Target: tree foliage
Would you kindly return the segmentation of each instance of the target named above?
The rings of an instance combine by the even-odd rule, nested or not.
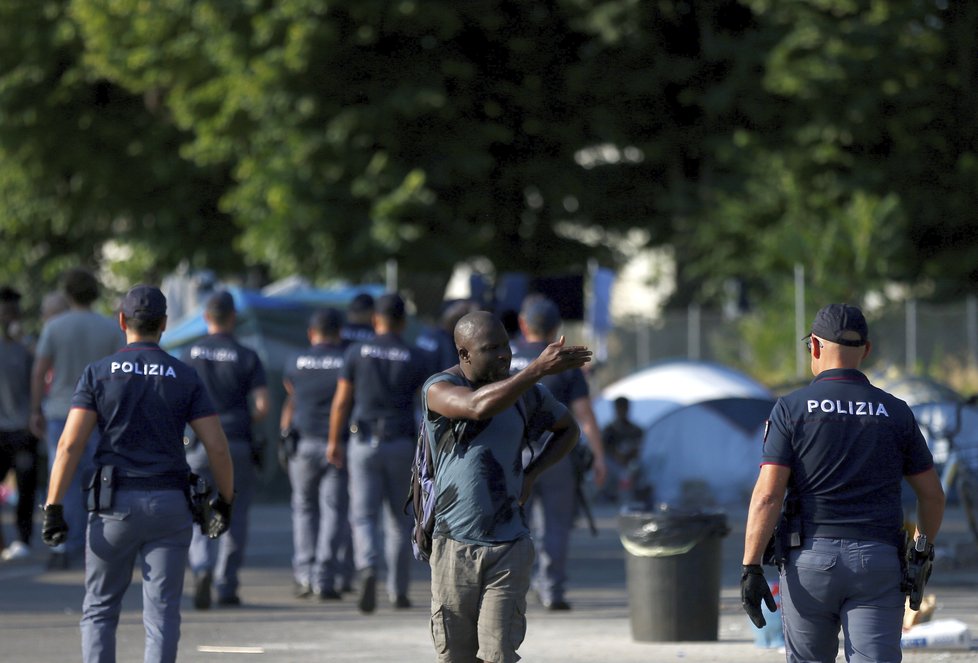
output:
[[[613,236],[639,227],[652,244],[673,244],[679,264],[678,300],[720,301],[732,279],[743,285],[756,308],[785,303],[795,263],[805,264],[814,298],[851,299],[890,282],[925,283],[936,293],[951,296],[978,283],[975,182],[978,5],[937,0],[658,1],[616,0],[503,1],[261,0],[9,0],[0,7],[0,233],[15,252],[6,275],[35,274],[42,283],[65,260],[98,263],[110,239],[133,254],[129,267],[163,272],[183,260],[224,271],[262,264],[275,275],[370,277],[389,259],[397,259],[402,273],[445,273],[457,260],[486,255],[499,270],[577,271],[589,257],[614,262]]]

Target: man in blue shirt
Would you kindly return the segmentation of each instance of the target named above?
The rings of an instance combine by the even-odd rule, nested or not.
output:
[[[461,363],[428,379],[424,388],[424,410],[435,469],[435,522],[430,560],[432,575],[431,629],[438,661],[489,661],[507,663],[519,660],[517,652],[526,632],[525,612],[534,552],[523,507],[540,475],[564,458],[579,440],[579,428],[565,406],[561,405],[539,381],[546,376],[577,368],[591,359],[587,348],[565,346],[563,337],[543,349],[522,371],[510,376],[511,352],[507,332],[500,321],[487,312],[473,312],[462,318],[456,326],[455,337]],[[524,469],[522,455],[526,443],[549,431],[554,435]]]
[[[900,548],[904,535],[902,529],[901,480],[906,479],[918,497],[918,532],[932,545],[940,527],[944,509],[944,494],[929,451],[907,403],[871,385],[859,368],[871,349],[865,317],[857,307],[836,303],[819,310],[806,341],[811,355],[812,384],[777,400],[766,429],[760,473],[752,495],[747,521],[742,580],[742,604],[757,627],[765,625],[760,605],[763,599],[773,611],[774,603],[759,564],[785,504],[780,561],[780,579],[787,661],[832,662],[838,654],[840,626],[844,633],[846,661],[900,662],[900,641],[904,608]]]
[[[254,466],[255,450],[253,446],[252,425],[263,420],[268,411],[268,393],[264,368],[256,352],[238,342],[233,335],[236,323],[236,310],[231,293],[220,291],[211,296],[206,304],[204,314],[208,335],[192,345],[185,355],[185,361],[198,372],[217,411],[228,441],[234,467],[235,493],[234,512],[230,532],[216,542],[195,531],[189,558],[195,580],[194,603],[196,609],[210,609],[212,582],[217,594],[217,604],[223,606],[238,606],[241,602],[238,592],[240,569],[244,562],[248,531],[248,515],[257,478]],[[192,470],[199,475],[209,479],[208,458],[199,445],[190,443],[187,458]]]
[[[115,661],[116,632],[123,598],[130,583],[135,562],[141,557],[143,584],[143,615],[146,633],[145,661],[175,662],[179,638],[181,597],[193,522],[188,498],[189,470],[183,448],[183,429],[188,423],[206,451],[219,494],[211,504],[215,514],[206,525],[210,536],[217,536],[227,527],[233,496],[233,472],[226,438],[197,372],[160,349],[157,343],[166,323],[166,299],[156,287],[136,286],[125,295],[118,320],[128,342],[122,350],[86,367],[76,389],[54,461],[41,536],[50,547],[64,541],[70,530],[61,504],[84,453],[86,442],[96,426],[101,434],[94,457],[96,472],[87,489],[90,514],[87,530],[85,568],[85,596],[81,623],[83,660],[87,663]]]
[[[411,604],[407,596],[412,558],[410,539],[412,519],[403,509],[416,442],[417,429],[414,413],[415,396],[431,372],[428,355],[419,349],[408,346],[401,337],[406,324],[405,302],[398,294],[387,294],[378,298],[373,320],[376,336],[373,340],[353,344],[348,348],[331,411],[327,455],[329,462],[338,467],[349,467],[351,516],[356,567],[361,579],[358,608],[367,615],[376,608],[376,577],[379,558],[381,509],[387,508],[385,539],[388,575],[387,586],[389,598],[395,608],[408,608]],[[350,433],[349,444],[345,441],[347,429]]]
[[[291,497],[294,547],[293,569],[297,598],[316,596],[322,600],[339,599],[342,587],[353,579],[345,578],[339,562],[341,549],[350,537],[348,515],[348,470],[329,464],[326,456],[330,411],[338,379],[344,364],[345,345],[339,337],[344,316],[336,309],[328,308],[314,313],[308,327],[309,348],[291,358],[286,365],[283,380],[287,394],[280,421],[284,440],[296,447],[289,450],[288,471],[292,489]]]

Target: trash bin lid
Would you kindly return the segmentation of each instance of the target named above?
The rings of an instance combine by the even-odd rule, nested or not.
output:
[[[723,538],[730,530],[726,523],[726,514],[721,511],[708,510],[702,511],[689,511],[666,507],[651,511],[624,511],[618,517],[620,539],[627,552],[640,557],[680,555],[687,552],[700,542],[709,537]]]

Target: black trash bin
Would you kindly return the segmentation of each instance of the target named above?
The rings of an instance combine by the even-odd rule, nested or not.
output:
[[[619,517],[619,534],[626,553],[626,576],[632,637],[637,641],[716,641],[718,637],[722,539],[729,531],[724,513],[713,511],[685,511],[667,508],[651,511],[622,512]]]

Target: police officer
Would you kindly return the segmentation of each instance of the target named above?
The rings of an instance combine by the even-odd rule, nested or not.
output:
[[[351,345],[346,352],[344,365],[332,406],[327,456],[332,465],[349,467],[351,508],[355,560],[361,583],[358,607],[365,614],[375,610],[381,510],[386,504],[385,533],[388,595],[395,608],[407,608],[411,605],[407,595],[411,560],[410,533],[412,517],[404,513],[403,503],[409,481],[417,431],[414,414],[414,398],[431,372],[427,354],[406,344],[400,336],[407,324],[404,300],[398,294],[386,294],[377,299],[373,321],[377,336],[372,340]],[[345,440],[347,429],[351,433],[348,445]]]
[[[218,606],[235,606],[241,603],[238,593],[240,568],[243,564],[248,531],[248,514],[253,496],[256,477],[254,462],[258,455],[253,447],[252,424],[263,420],[268,411],[268,394],[264,368],[256,353],[238,342],[232,335],[236,325],[236,311],[233,298],[228,291],[219,291],[211,296],[206,303],[204,314],[208,335],[192,345],[185,355],[186,362],[197,370],[218,412],[222,426],[227,436],[234,466],[235,494],[233,525],[227,535],[216,542],[195,531],[189,559],[195,582],[194,606],[201,610],[210,608],[212,583],[216,591]],[[188,446],[188,461],[192,470],[205,478],[209,476],[207,457],[203,450],[192,441]]]
[[[534,487],[531,506],[539,558],[533,581],[533,585],[544,608],[556,611],[570,610],[571,606],[565,596],[567,552],[578,499],[578,485],[572,456],[577,450],[559,461],[540,476]],[[560,402],[569,409],[578,423],[593,455],[593,473],[597,486],[603,485],[605,470],[602,441],[590,401],[588,384],[582,371],[577,368],[543,378],[542,382]],[[555,342],[561,321],[559,310],[554,302],[540,295],[531,295],[524,300],[519,319],[523,340],[514,343],[511,371],[515,373],[525,368],[551,343]],[[545,438],[531,442],[534,455],[539,453]]]
[[[116,633],[122,600],[129,585],[137,557],[142,558],[143,616],[146,634],[145,661],[175,661],[180,625],[180,604],[193,522],[187,496],[189,470],[183,448],[183,429],[189,423],[207,453],[219,494],[212,502],[213,514],[206,524],[210,534],[216,536],[227,527],[233,495],[233,471],[226,438],[207,393],[195,371],[160,349],[157,343],[166,323],[166,299],[156,287],[139,285],[128,291],[123,300],[118,322],[129,343],[121,350],[85,368],[74,394],[71,408],[54,460],[41,537],[50,546],[63,542],[68,533],[62,500],[83,455],[86,441],[97,425],[101,435],[95,455],[96,474],[87,491],[90,513],[87,529],[83,615],[81,622],[83,658],[86,663],[115,661]]]
[[[317,312],[311,318],[307,331],[310,347],[289,360],[285,367],[283,381],[287,394],[280,421],[284,443],[289,446],[287,467],[292,489],[291,497],[294,547],[293,570],[297,598],[316,596],[322,600],[339,599],[343,585],[352,583],[352,578],[344,578],[339,558],[341,548],[350,536],[348,514],[349,501],[347,468],[330,464],[326,456],[330,411],[338,379],[343,366],[345,345],[340,338],[343,316],[337,309],[328,308]]]
[[[467,300],[457,300],[445,304],[437,325],[424,329],[417,337],[414,344],[432,355],[433,369],[437,371],[445,370],[454,366],[459,362],[458,352],[454,340],[454,332],[457,322],[468,313],[478,310],[478,306],[475,302]]]
[[[900,547],[902,540],[901,479],[906,479],[918,497],[918,533],[933,544],[943,517],[944,495],[929,451],[908,405],[871,384],[858,368],[869,353],[868,326],[859,308],[844,304],[831,304],[818,311],[806,341],[810,350],[813,383],[777,400],[766,429],[760,473],[752,496],[747,520],[741,589],[744,608],[757,627],[765,625],[760,601],[775,609],[760,563],[784,504],[784,516],[779,532],[780,583],[787,661],[835,661],[839,647],[839,628],[843,628],[846,661],[901,661],[901,628],[904,611]]]
[[[373,318],[375,307],[375,300],[369,293],[363,292],[353,297],[347,305],[345,323],[341,331],[341,338],[346,343],[364,342],[373,339],[375,335],[373,323]]]

